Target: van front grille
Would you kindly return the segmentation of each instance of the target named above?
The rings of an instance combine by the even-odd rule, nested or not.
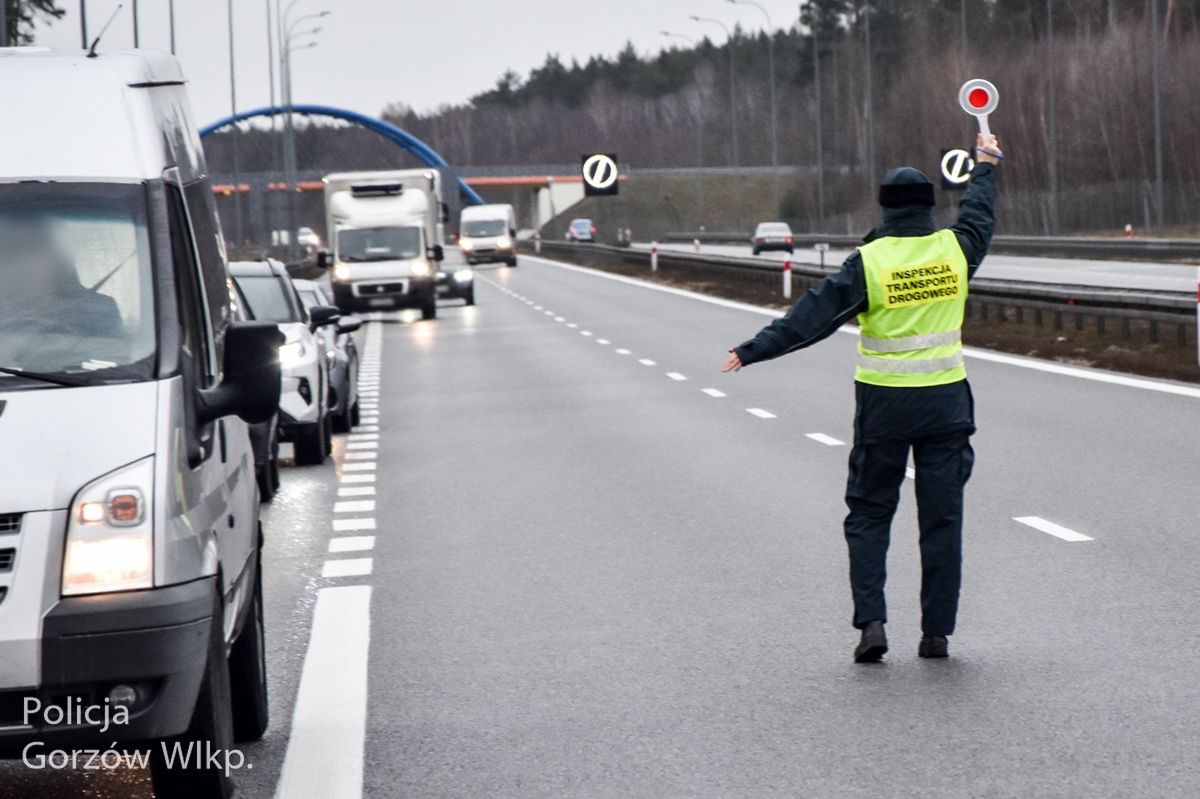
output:
[[[0,514],[0,534],[18,532],[21,526],[22,514],[18,513],[9,513],[7,514]]]
[[[15,560],[16,548],[7,548],[5,549],[0,549],[0,573],[12,571],[12,567]]]

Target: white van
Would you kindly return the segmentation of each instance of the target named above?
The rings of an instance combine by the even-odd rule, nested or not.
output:
[[[268,724],[263,640],[258,489],[246,423],[270,419],[279,400],[278,330],[274,324],[233,322],[226,256],[180,66],[171,56],[142,51],[87,56],[17,48],[0,50],[0,262],[0,658],[0,755],[32,761],[88,749],[147,752],[158,797],[232,795],[228,774],[191,759],[189,769],[170,759],[180,748],[211,749],[237,763],[236,741],[258,739]]]
[[[509,204],[491,204],[465,207],[461,212],[458,245],[468,264],[502,262],[511,267],[517,266],[516,243],[516,221],[514,207]]]

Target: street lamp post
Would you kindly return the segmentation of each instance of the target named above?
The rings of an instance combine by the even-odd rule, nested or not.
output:
[[[297,165],[292,91],[291,54],[295,49],[310,49],[317,46],[317,42],[311,41],[300,47],[295,46],[295,40],[321,32],[320,27],[297,32],[296,27],[304,21],[328,16],[331,12],[327,10],[303,15],[294,20],[290,19],[291,12],[300,0],[291,0],[282,14],[278,15],[280,50],[281,98],[285,109],[283,151],[284,179],[287,195],[288,252],[291,259],[298,255],[296,236],[297,225],[296,188],[298,170]]]
[[[763,6],[753,0],[727,0],[730,4],[751,6],[758,9],[767,19],[770,95],[771,135],[771,162],[773,167],[778,167],[779,163],[778,152],[778,131],[775,47],[775,30],[771,16]]]
[[[740,163],[738,143],[738,130],[736,104],[736,93],[733,33],[726,24],[717,19],[693,15],[689,18],[694,22],[712,24],[721,28],[727,35],[727,46],[729,50],[729,76],[730,102],[728,112],[730,116],[732,160],[735,172],[734,179],[736,212],[740,223],[742,209],[741,198]]]
[[[240,188],[241,175],[238,128],[236,121],[231,127],[234,187],[234,240],[239,251],[244,241],[243,228],[242,200]],[[236,76],[233,0],[228,0],[227,4],[231,115],[236,117],[237,111]]]
[[[696,131],[697,135],[697,167],[701,170],[704,166],[704,137],[705,105],[702,97],[697,109]],[[706,212],[706,200],[703,174],[699,174],[697,182],[700,198],[700,217],[702,225]],[[663,30],[660,35],[667,38],[675,38],[685,41],[693,48],[697,47],[697,42],[691,37],[681,34]]]

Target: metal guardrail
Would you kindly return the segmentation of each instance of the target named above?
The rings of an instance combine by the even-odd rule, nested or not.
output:
[[[1200,262],[1200,240],[1140,238],[1105,238],[997,236],[992,241],[991,251],[1002,254],[1049,257],[1088,258],[1100,260],[1162,261]],[[687,233],[674,232],[664,235],[662,241],[675,243],[696,241],[712,244],[751,244],[752,234],[724,232]],[[842,235],[795,234],[794,238],[797,247],[810,247],[818,243],[826,243],[835,248],[850,249],[862,243],[861,237]]]

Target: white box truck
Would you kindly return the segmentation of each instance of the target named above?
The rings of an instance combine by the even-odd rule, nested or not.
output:
[[[319,254],[319,264],[330,268],[335,303],[344,311],[419,308],[424,319],[436,319],[436,281],[439,263],[443,258],[444,229],[447,213],[442,197],[442,175],[435,169],[334,173],[324,177],[328,249]]]
[[[488,204],[466,207],[461,211],[458,245],[468,264],[502,262],[513,268],[517,265],[516,244],[516,220],[513,206],[509,204]]]

